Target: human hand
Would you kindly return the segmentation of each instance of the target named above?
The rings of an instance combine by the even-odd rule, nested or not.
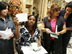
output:
[[[15,16],[13,20],[16,26],[17,24],[18,26],[19,22],[17,16],[16,18]]]
[[[13,36],[14,38],[14,34],[13,34],[6,40],[10,40]]]
[[[47,34],[50,34],[51,30],[47,28],[45,30]]]
[[[61,34],[60,32],[57,32],[57,36]]]
[[[14,36],[14,34],[12,34],[9,38],[15,37]]]
[[[41,46],[41,42],[38,42],[38,47]]]

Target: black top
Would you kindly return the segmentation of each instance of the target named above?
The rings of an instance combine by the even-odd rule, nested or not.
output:
[[[71,13],[65,21],[66,21],[66,27],[71,27],[72,25],[72,15]],[[65,10],[61,10],[60,12],[60,16],[64,18]]]
[[[58,37],[58,39],[55,38],[54,41],[55,45],[54,43],[54,51],[56,52],[60,52],[55,54],[61,54],[62,48],[62,37],[61,33]],[[50,46],[51,38],[49,33],[48,35],[45,31],[43,34],[43,36],[45,47],[45,48],[48,52],[50,50]],[[63,28],[64,23],[64,21],[65,23],[64,18],[61,17],[57,17],[56,25],[58,25],[58,32],[62,30]],[[48,17],[46,17],[42,19],[44,21],[45,27],[45,28],[49,28],[52,32],[51,25],[51,24],[49,20],[48,21]],[[58,50],[60,51],[57,51]]]

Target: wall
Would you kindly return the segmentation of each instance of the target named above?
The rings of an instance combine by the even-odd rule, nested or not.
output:
[[[40,4],[40,0],[33,0],[33,7],[36,7],[39,11]]]
[[[3,0],[0,0],[1,1]]]

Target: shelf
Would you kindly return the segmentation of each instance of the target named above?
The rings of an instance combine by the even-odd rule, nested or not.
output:
[[[26,0],[26,4],[33,4],[32,0]]]
[[[26,13],[28,13],[28,15],[32,14],[33,4],[33,0],[22,0],[22,7],[23,5],[22,9],[23,7],[23,12]]]
[[[26,4],[27,6],[31,6],[33,4]]]

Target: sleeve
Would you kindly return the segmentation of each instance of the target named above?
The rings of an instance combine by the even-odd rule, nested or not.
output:
[[[20,34],[20,35],[19,39],[16,39],[16,43],[21,44],[23,44],[21,43],[25,40],[24,39],[22,34],[24,33],[24,27],[22,25],[19,30]]]
[[[24,26],[21,26],[19,30],[20,34],[20,38],[21,37],[25,30]]]
[[[45,17],[42,19],[42,23],[46,23],[45,22],[46,17]]]
[[[44,23],[44,20],[42,18],[42,23]]]
[[[41,35],[39,28],[37,28],[38,32],[38,36],[40,39]]]
[[[42,24],[43,22],[45,26],[47,23],[48,20],[49,22],[48,17],[44,17],[42,20]]]
[[[16,28],[14,23],[12,19],[13,18],[10,18],[12,22],[13,28],[12,27],[12,31],[15,35],[15,28]]]
[[[45,24],[48,19],[48,17],[44,17],[42,20],[43,24],[44,22]]]

